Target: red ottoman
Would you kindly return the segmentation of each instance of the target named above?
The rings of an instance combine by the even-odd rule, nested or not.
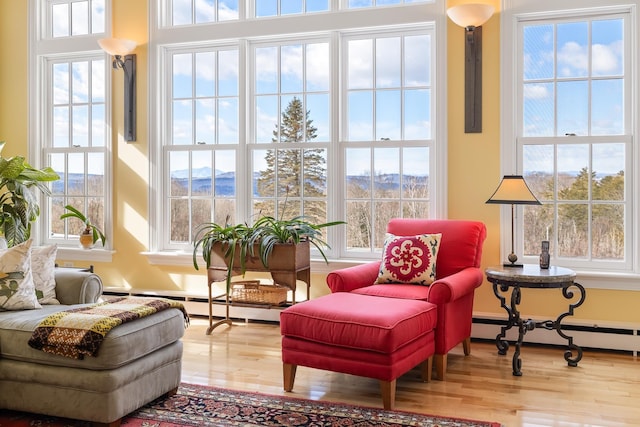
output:
[[[390,298],[339,292],[294,305],[282,311],[280,317],[284,386],[284,391],[292,391],[296,369],[298,365],[378,379],[380,383],[384,409],[393,409],[395,399],[396,379],[424,361],[421,378],[427,382],[431,379],[432,357],[435,350],[434,333],[437,317],[435,305],[426,301]]]

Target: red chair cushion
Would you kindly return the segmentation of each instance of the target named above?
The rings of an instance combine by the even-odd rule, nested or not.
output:
[[[385,298],[340,292],[293,305],[281,312],[280,323],[282,335],[294,337],[329,345],[387,353],[391,353],[421,336],[430,332],[435,328],[437,320],[436,306],[425,301]]]

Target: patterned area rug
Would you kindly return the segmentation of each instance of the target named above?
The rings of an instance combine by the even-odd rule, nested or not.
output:
[[[240,426],[311,426],[324,427],[335,426],[346,427],[350,426],[363,427],[400,427],[409,426],[432,427],[500,427],[498,423],[485,422],[451,418],[446,418],[406,412],[388,411],[372,408],[283,397],[187,384],[181,384],[177,394],[171,397],[157,400],[124,418],[121,426],[141,427]],[[29,426],[52,427],[86,427],[89,423],[8,411],[1,411],[0,416],[0,426],[25,427]]]

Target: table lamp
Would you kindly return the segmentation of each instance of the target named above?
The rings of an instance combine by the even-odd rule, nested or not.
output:
[[[490,198],[485,202],[489,204],[511,204],[511,252],[508,256],[508,263],[502,264],[506,267],[520,267],[523,265],[515,263],[518,258],[514,252],[514,209],[516,204],[523,205],[541,205],[530,189],[521,175],[505,175],[502,179],[498,187]]]

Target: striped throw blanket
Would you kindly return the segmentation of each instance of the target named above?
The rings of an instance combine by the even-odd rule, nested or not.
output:
[[[63,311],[50,315],[41,322],[33,333],[28,343],[33,348],[49,353],[76,359],[82,359],[86,356],[96,356],[101,344],[107,333],[120,324],[128,322],[171,308],[177,308],[181,310],[185,318],[185,324],[188,325],[189,319],[186,311],[181,302],[159,298],[131,297],[122,297],[89,306]]]

